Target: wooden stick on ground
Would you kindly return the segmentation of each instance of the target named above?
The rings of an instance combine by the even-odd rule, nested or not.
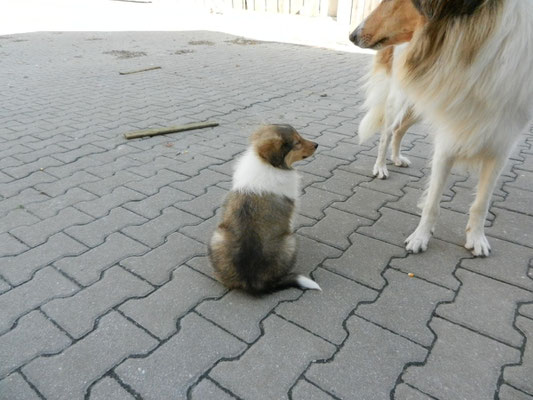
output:
[[[152,136],[165,134],[185,131],[204,128],[218,126],[219,124],[215,122],[204,122],[200,123],[194,123],[178,126],[156,129],[150,129],[137,131],[124,134],[125,139],[131,139],[143,137],[148,136]]]
[[[137,73],[154,70],[159,69],[161,69],[160,65],[155,67],[151,67],[138,70],[123,72],[119,72],[120,75],[125,75]]]

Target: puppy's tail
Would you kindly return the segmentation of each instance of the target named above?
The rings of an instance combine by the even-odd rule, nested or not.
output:
[[[296,274],[291,273],[286,276],[280,281],[276,287],[276,290],[279,290],[291,287],[295,287],[304,290],[308,289],[311,290],[316,290],[323,291],[320,287],[316,282],[309,278],[302,275]]]

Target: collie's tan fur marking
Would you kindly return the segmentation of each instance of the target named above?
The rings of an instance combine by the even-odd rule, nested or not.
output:
[[[354,32],[350,38],[351,40],[356,37],[357,41],[355,44],[364,48],[381,49],[393,45],[409,41],[416,29],[423,24],[425,20],[424,16],[417,11],[411,0],[384,0],[376,8]]]

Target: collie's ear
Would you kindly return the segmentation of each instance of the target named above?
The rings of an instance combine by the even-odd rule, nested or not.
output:
[[[288,153],[291,149],[287,144],[278,139],[271,139],[263,142],[257,146],[257,154],[264,160],[268,163],[277,168],[288,169],[288,167],[285,162],[285,158]]]
[[[412,0],[413,4],[421,14],[425,16],[428,20],[432,21],[455,17],[463,15],[470,15],[474,13],[476,9],[488,1],[496,1],[494,0]]]

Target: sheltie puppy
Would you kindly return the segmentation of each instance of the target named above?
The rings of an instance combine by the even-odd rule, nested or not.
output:
[[[484,232],[484,225],[494,187],[519,134],[524,131],[533,116],[533,80],[530,75],[533,68],[533,1],[515,0],[410,0],[386,0],[351,35],[353,42],[363,47],[379,49],[394,42],[396,27],[396,13],[390,11],[400,7],[412,16],[412,21],[404,27],[412,38],[400,54],[394,54],[392,65],[392,81],[406,94],[406,107],[432,124],[434,129],[434,148],[430,181],[423,204],[421,220],[415,232],[406,239],[406,250],[415,253],[425,251],[439,214],[439,202],[448,176],[454,164],[462,164],[480,171],[476,197],[470,208],[465,247],[476,256],[489,256],[490,247]],[[378,29],[368,21],[375,18],[383,20]]]
[[[232,188],[224,203],[221,221],[213,234],[209,244],[209,256],[219,281],[231,289],[241,289],[254,294],[268,293],[288,287],[295,287],[320,290],[319,285],[305,276],[289,273],[295,264],[297,249],[297,241],[292,229],[299,189],[299,176],[293,168],[293,164],[312,155],[318,147],[317,143],[303,139],[291,125],[268,125],[261,128],[251,136],[251,145],[238,161],[234,172]]]

